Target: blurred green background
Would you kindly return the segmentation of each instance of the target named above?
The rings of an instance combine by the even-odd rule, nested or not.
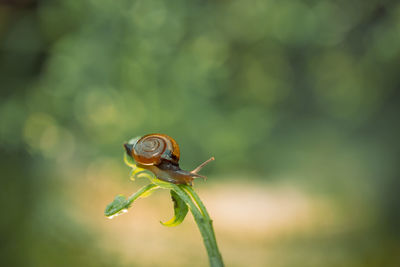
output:
[[[206,183],[197,180],[195,186],[214,219],[218,242],[227,266],[400,266],[399,154],[400,68],[400,3],[396,1],[230,0],[208,1],[159,0],[83,1],[51,0],[1,0],[0,5],[0,125],[1,183],[0,257],[3,266],[207,266],[206,253],[191,215],[179,228],[164,228],[158,222],[172,217],[172,206],[167,192],[157,192],[150,198],[138,201],[127,214],[108,221],[103,214],[104,207],[119,193],[130,194],[146,181],[129,182],[129,171],[122,161],[122,143],[136,136],[154,132],[166,133],[177,140],[181,148],[181,167],[191,169],[212,155],[217,159],[201,172],[209,177]]]

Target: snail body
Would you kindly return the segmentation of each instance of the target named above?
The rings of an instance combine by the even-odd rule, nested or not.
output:
[[[124,144],[125,149],[128,155],[134,159],[137,164],[137,166],[150,171],[155,174],[158,179],[176,184],[185,184],[192,185],[193,178],[206,178],[206,177],[198,174],[201,168],[214,159],[213,157],[208,160],[192,171],[190,172],[181,169],[179,166],[180,153],[178,144],[174,139],[164,134],[159,134],[148,134],[132,142]]]

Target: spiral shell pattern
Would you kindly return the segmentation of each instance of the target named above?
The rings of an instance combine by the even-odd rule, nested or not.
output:
[[[133,154],[135,161],[143,165],[156,165],[160,164],[163,160],[167,160],[173,163],[178,163],[180,154],[179,152],[179,148],[175,140],[168,136],[163,134],[149,134],[142,137],[138,140],[134,146]]]

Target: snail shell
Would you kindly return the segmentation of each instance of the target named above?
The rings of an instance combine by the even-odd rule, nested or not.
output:
[[[190,172],[180,169],[179,165],[180,153],[178,144],[174,139],[164,134],[148,134],[138,139],[132,143],[128,143],[124,144],[127,154],[133,158],[139,167],[146,169],[154,173],[158,179],[177,184],[187,184],[192,185],[193,178],[206,178],[206,177],[198,174],[201,168],[214,159],[212,158],[202,164],[194,170]]]
[[[137,163],[144,165],[157,165],[161,164],[163,160],[170,161],[171,163],[178,164],[179,159],[180,155],[179,147],[176,141],[172,138],[164,134],[149,134],[142,137],[138,140],[134,146],[132,155]]]

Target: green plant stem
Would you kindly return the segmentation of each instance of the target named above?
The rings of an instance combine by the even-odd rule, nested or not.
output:
[[[186,185],[172,185],[172,189],[179,195],[184,202],[188,205],[202,235],[204,244],[206,248],[208,254],[210,265],[212,267],[222,267],[224,266],[221,255],[218,248],[211,220],[205,207],[196,193],[190,188],[191,190],[188,189]]]
[[[195,201],[206,220],[210,225],[209,227],[211,236],[213,239],[216,246],[217,246],[217,243],[215,233],[213,227],[213,222],[209,215],[207,210],[205,206],[198,195],[197,194],[193,189],[191,186],[185,185],[181,185],[182,189],[183,187]],[[217,249],[218,251],[218,246]]]
[[[127,200],[127,207],[129,207],[132,203],[134,201],[138,198],[142,196],[143,194],[147,193],[152,190],[156,189],[158,186],[154,184],[149,184],[145,186],[144,186],[141,188],[136,192],[130,196]]]

